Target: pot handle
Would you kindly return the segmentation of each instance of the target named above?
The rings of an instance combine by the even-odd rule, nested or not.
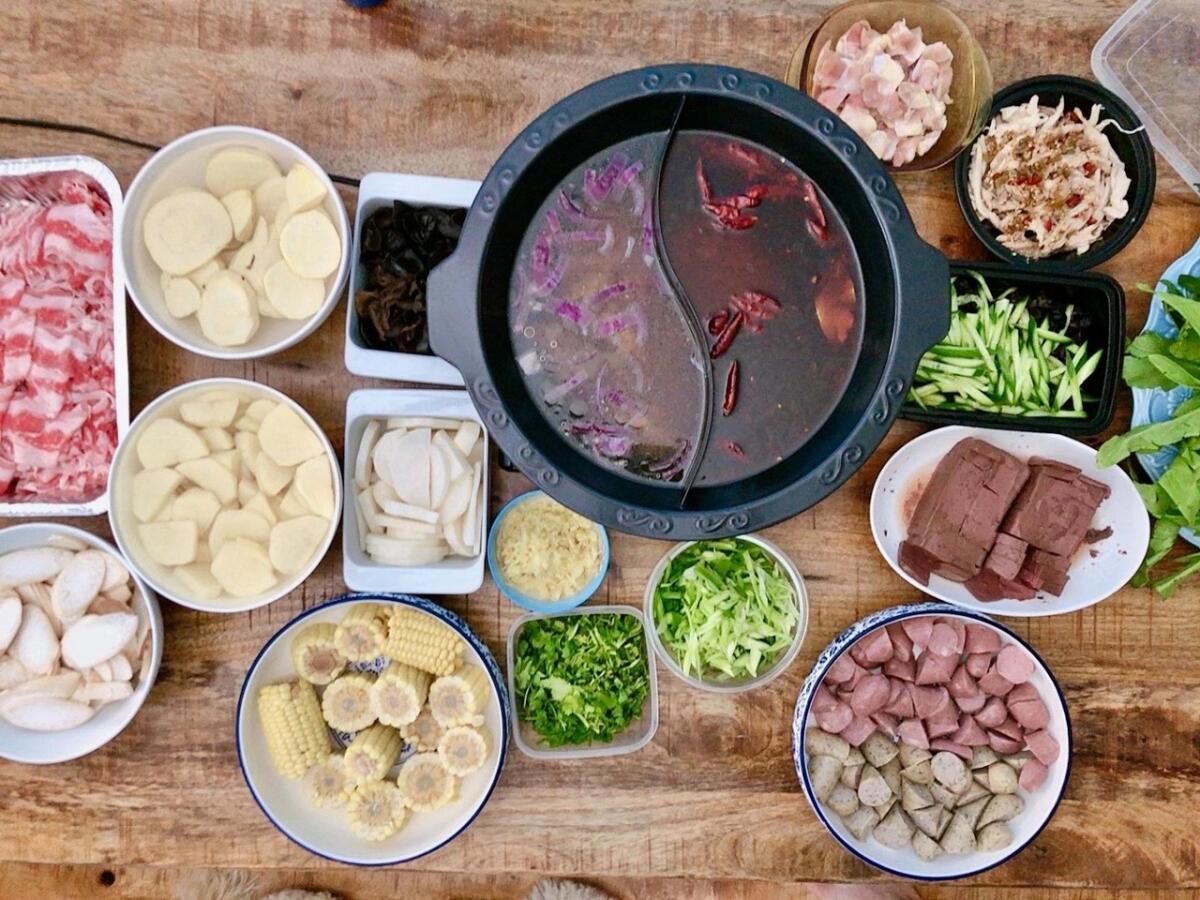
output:
[[[456,252],[434,267],[427,276],[427,322],[431,349],[437,355],[462,371],[466,364],[471,340],[478,329],[472,326],[471,319],[474,315],[475,299],[472,285],[463,284],[465,266],[460,253]]]
[[[950,327],[950,283],[949,260],[939,251],[914,234],[911,240],[897,246],[898,295],[901,299],[898,331],[897,354],[903,365],[902,373],[909,379],[917,364],[928,349],[946,337]]]

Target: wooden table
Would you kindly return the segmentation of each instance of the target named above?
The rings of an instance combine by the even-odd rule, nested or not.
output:
[[[235,698],[248,664],[268,635],[301,610],[343,591],[339,540],[314,577],[287,598],[249,615],[203,615],[165,603],[166,643],[159,680],[138,718],[116,741],[82,761],[46,768],[0,763],[0,897],[165,897],[191,869],[251,869],[264,886],[323,886],[356,897],[514,897],[545,873],[587,876],[625,897],[802,897],[806,882],[887,882],[836,846],[807,808],[792,767],[789,734],[795,694],[819,650],[843,627],[872,610],[917,597],[885,564],[869,537],[866,500],[882,462],[920,429],[900,422],[882,447],[835,497],[769,532],[806,574],[813,600],[809,636],[797,662],[768,689],[731,699],[689,690],[660,667],[661,723],[653,743],[638,754],[605,762],[540,764],[512,750],[496,794],[473,827],[448,847],[406,868],[363,872],[327,864],[289,843],[261,815],[242,782],[232,737]],[[0,3],[0,115],[85,124],[154,145],[214,123],[248,123],[298,141],[332,172],[355,177],[375,169],[481,178],[509,138],[534,115],[574,88],[624,68],[678,59],[731,63],[781,76],[792,50],[828,4],[817,0],[616,0],[608,3],[577,0],[396,0],[368,15],[334,0],[74,0],[70,3]],[[922,897],[1158,896],[1157,891],[1200,889],[1200,618],[1195,584],[1169,602],[1132,588],[1081,614],[1009,622],[1043,654],[1066,690],[1075,725],[1073,772],[1066,798],[1046,831],[1014,861],[964,884],[919,888]],[[343,371],[341,308],[310,340],[269,360],[226,364],[188,355],[162,339],[129,306],[133,412],[172,385],[212,375],[245,376],[283,389],[311,411],[340,450],[346,394],[371,383]],[[960,0],[955,4],[990,54],[997,85],[1050,70],[1089,75],[1089,51],[1127,0]],[[1200,232],[1197,199],[1160,159],[1156,205],[1134,243],[1104,268],[1127,288],[1129,333],[1139,330],[1147,306],[1135,283],[1154,279]],[[904,179],[900,185],[922,234],[954,258],[984,258],[956,210],[949,170]],[[0,157],[85,152],[106,160],[126,186],[149,153],[119,141],[0,124]],[[601,599],[636,604],[663,545],[613,533],[613,565]],[[515,610],[489,583],[472,597],[447,599],[500,654]],[[522,477],[497,473],[491,507],[526,487]],[[78,523],[107,535],[105,519]],[[1128,424],[1125,397],[1115,425]]]

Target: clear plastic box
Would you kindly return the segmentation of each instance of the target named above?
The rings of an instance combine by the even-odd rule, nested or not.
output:
[[[561,760],[621,755],[634,752],[647,745],[652,739],[658,727],[658,698],[655,660],[649,645],[648,625],[641,611],[633,607],[617,605],[598,605],[580,607],[549,614],[530,613],[520,617],[512,624],[507,643],[507,674],[512,732],[518,748],[526,755],[538,759]],[[609,743],[596,742],[552,748],[544,746],[537,734],[529,725],[520,720],[521,699],[515,687],[515,646],[521,630],[530,620],[572,616],[616,613],[635,617],[642,623],[649,684],[649,692],[640,718],[632,722]]]
[[[1200,110],[1195,101],[1196,86],[1200,78],[1200,57],[1195,52],[1200,43],[1200,2],[1196,0],[1139,0],[1117,19],[1093,49],[1091,60],[1093,71],[1102,84],[1125,100],[1143,122],[1154,146],[1196,192],[1200,195]]]

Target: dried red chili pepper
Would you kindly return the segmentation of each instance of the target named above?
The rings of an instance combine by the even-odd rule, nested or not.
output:
[[[1073,208],[1079,205],[1083,198],[1081,194],[1075,193],[1067,198],[1065,202],[1067,207]]]
[[[718,337],[710,351],[710,358],[714,359],[718,358],[728,350],[745,319],[744,314],[739,311],[732,316]]]
[[[731,301],[735,309],[745,313],[748,319],[771,319],[781,308],[779,302],[774,298],[759,291],[749,290],[731,297]]]
[[[1090,178],[1096,171],[1096,166],[1092,161],[1088,161],[1083,164],[1082,168],[1085,176]]]
[[[809,218],[806,222],[808,231],[816,240],[824,242],[828,240],[828,231],[825,226]]]
[[[737,459],[744,461],[746,458],[744,451],[740,445],[731,440],[725,440],[722,445],[724,449]]]
[[[708,330],[711,335],[715,336],[719,335],[727,323],[729,318],[729,312],[726,310],[721,310],[708,319]]]
[[[696,170],[696,176],[700,192],[702,199],[705,204],[711,203],[712,199],[712,192],[710,183],[704,171],[702,159],[697,159]]]
[[[727,375],[722,406],[722,416],[729,416],[733,411],[736,406],[739,382],[739,362],[735,359],[731,365]]]

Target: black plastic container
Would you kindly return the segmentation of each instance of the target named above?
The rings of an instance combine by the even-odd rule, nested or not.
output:
[[[1113,418],[1123,359],[1125,297],[1121,286],[1111,277],[1098,273],[1071,273],[1047,271],[1030,267],[1016,268],[1002,263],[951,261],[950,276],[952,280],[973,271],[983,276],[996,295],[1010,287],[1032,296],[1042,295],[1064,307],[1072,303],[1076,310],[1090,314],[1090,323],[1083,333],[1090,350],[1103,349],[1104,354],[1097,369],[1084,383],[1084,390],[1099,397],[1090,407],[1088,417],[1080,419],[1005,415],[957,410],[924,409],[911,401],[905,400],[900,413],[901,418],[939,425],[964,425],[1021,431],[1050,432],[1079,437],[1093,436],[1105,431]]]
[[[833,492],[860,467],[890,429],[919,358],[948,328],[948,270],[945,258],[918,237],[899,192],[879,161],[848,127],[812,99],[771,78],[735,68],[679,63],[626,72],[585,87],[536,118],[504,152],[485,179],[467,219],[458,250],[429,276],[430,335],[434,350],[459,368],[472,398],[496,443],[538,487],[587,517],[623,531],[663,540],[744,533],[791,517]],[[847,225],[862,269],[866,311],[862,350],[844,394],[827,422],[798,450],[766,470],[738,482],[691,488],[637,479],[603,466],[554,429],[529,395],[514,356],[508,316],[509,286],[520,243],[531,219],[548,193],[584,159],[631,136],[672,128],[683,102],[689,127],[714,130],[760,143],[796,163],[832,199]]]
[[[1007,86],[994,95],[989,123],[1004,108],[1027,102],[1036,94],[1041,105],[1055,106],[1064,98],[1066,109],[1078,108],[1085,116],[1096,103],[1103,107],[1101,118],[1115,121],[1103,131],[1124,166],[1131,183],[1126,196],[1129,208],[1125,217],[1113,223],[1085,253],[1066,252],[1036,259],[1017,254],[1003,246],[997,239],[995,230],[975,213],[968,191],[968,176],[974,142],[955,161],[955,181],[958,204],[971,230],[989,251],[1000,259],[1013,265],[1061,271],[1082,271],[1090,269],[1110,258],[1126,246],[1142,226],[1152,204],[1156,185],[1156,163],[1152,144],[1140,120],[1124,101],[1098,83],[1069,75],[1048,75],[1023,80]],[[982,132],[975,142],[983,139]]]

